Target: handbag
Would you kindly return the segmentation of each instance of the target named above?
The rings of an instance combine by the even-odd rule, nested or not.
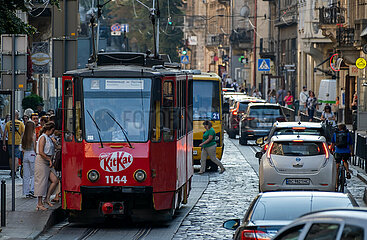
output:
[[[62,162],[61,153],[61,149],[57,150],[56,150],[54,155],[53,158],[53,165],[56,171],[61,171]]]

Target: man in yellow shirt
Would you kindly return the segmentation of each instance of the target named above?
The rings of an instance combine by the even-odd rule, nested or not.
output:
[[[18,161],[21,157],[21,152],[19,146],[21,144],[21,140],[25,129],[24,124],[19,120],[19,113],[17,110],[15,113],[15,149],[14,147],[15,155],[15,162],[16,166],[14,168],[16,172],[16,170],[18,166]],[[12,122],[11,120],[6,123],[4,131],[3,146],[5,152],[7,147],[8,148],[9,156],[9,164],[11,171],[12,169],[12,157],[11,159],[12,153],[12,133],[13,129],[12,126]],[[5,136],[9,137],[6,143],[6,138]]]

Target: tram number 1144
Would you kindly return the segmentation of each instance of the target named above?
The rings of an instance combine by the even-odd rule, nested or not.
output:
[[[127,179],[126,181],[126,176],[105,176],[106,180],[106,183],[108,184],[119,183],[117,184],[121,183],[125,183],[126,185]]]

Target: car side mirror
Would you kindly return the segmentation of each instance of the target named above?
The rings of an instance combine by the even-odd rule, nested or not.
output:
[[[226,229],[231,230],[236,230],[240,225],[240,219],[230,219],[232,220],[228,220],[223,223],[223,227]]]
[[[256,144],[260,146],[263,144],[264,144],[264,137],[261,137],[256,140]]]
[[[255,157],[261,159],[263,155],[263,153],[261,152],[257,152],[255,155]]]
[[[229,113],[229,109],[230,109],[229,103],[223,103],[222,113],[225,114]]]

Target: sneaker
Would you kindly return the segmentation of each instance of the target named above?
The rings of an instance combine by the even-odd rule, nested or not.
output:
[[[219,174],[225,173],[223,172],[226,171],[226,169],[224,168],[220,170]]]
[[[33,192],[29,192],[29,194],[27,196],[30,198],[36,198],[36,195],[35,197]]]
[[[351,175],[350,172],[348,172],[346,173],[347,179],[351,179]]]

